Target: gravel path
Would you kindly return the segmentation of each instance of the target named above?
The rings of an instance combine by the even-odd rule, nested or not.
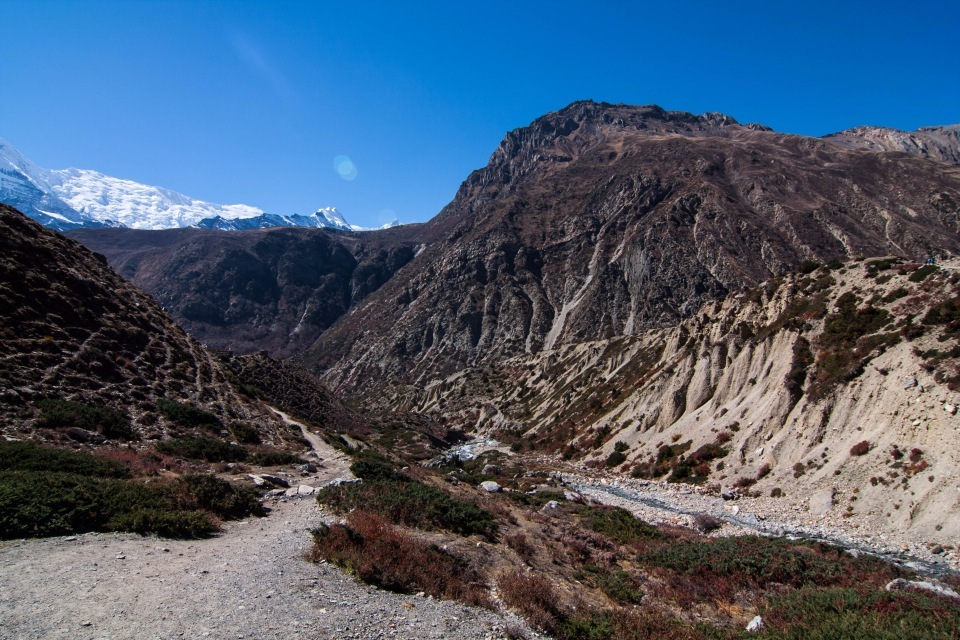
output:
[[[268,517],[228,523],[220,536],[208,540],[176,541],[125,534],[96,534],[0,543],[0,639],[56,638],[81,639],[213,638],[217,639],[342,638],[470,639],[499,638],[507,624],[522,628],[517,619],[426,597],[404,596],[371,588],[332,566],[311,564],[302,557],[311,544],[310,529],[331,516],[323,514],[313,497],[277,497],[265,503],[271,510]],[[348,472],[340,453],[311,438],[323,466],[316,475],[302,479],[311,486],[320,486]]]

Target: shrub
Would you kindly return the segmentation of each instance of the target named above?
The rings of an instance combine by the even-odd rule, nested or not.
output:
[[[693,524],[696,529],[703,533],[709,533],[722,527],[724,521],[714,516],[706,513],[702,513],[695,516]]]
[[[89,405],[57,399],[45,399],[36,404],[42,415],[37,426],[60,429],[78,428],[101,433],[106,438],[126,440],[133,440],[138,439],[136,433],[131,429],[129,417],[125,413],[103,406]]]
[[[771,472],[772,468],[769,463],[764,463],[758,470],[756,477],[757,480],[760,480],[767,476]]]
[[[209,462],[237,462],[246,460],[248,456],[247,450],[242,447],[221,441],[200,437],[180,437],[157,443],[156,448],[159,452],[173,456],[196,460],[203,460]]]
[[[555,632],[566,615],[554,586],[548,579],[534,574],[528,574],[518,570],[509,570],[500,575],[497,581],[498,592],[505,605],[521,614],[533,627],[549,633]]]
[[[605,465],[608,467],[614,467],[619,465],[626,461],[626,454],[621,451],[614,451],[606,458]]]
[[[30,442],[20,442],[0,441],[0,471],[58,472],[98,478],[125,478],[130,476],[129,470],[121,464],[83,453],[43,446]]]
[[[504,541],[508,547],[515,551],[524,561],[530,564],[535,556],[535,549],[523,532],[515,532],[505,536]]]
[[[169,420],[182,426],[212,428],[218,430],[222,427],[222,423],[218,417],[210,412],[185,403],[164,399],[157,401],[157,407],[161,414]]]
[[[464,535],[480,534],[491,539],[499,528],[492,515],[474,504],[455,498],[443,491],[396,472],[397,477],[386,479],[377,476],[385,471],[383,467],[378,467],[371,476],[359,483],[346,483],[321,489],[317,497],[318,501],[342,513],[359,508],[367,509],[387,519],[393,523],[425,529],[443,529]],[[366,474],[371,468],[364,467],[360,470]]]
[[[615,602],[621,604],[637,604],[641,602],[643,595],[636,581],[630,574],[625,571],[619,569],[614,571],[602,573],[598,578],[598,584],[601,590],[606,595]]]
[[[859,442],[851,447],[850,452],[851,456],[862,456],[866,454],[870,451],[871,447],[870,443],[865,440],[860,442]]]
[[[259,444],[261,440],[260,434],[256,428],[250,424],[238,422],[233,422],[229,427],[229,431],[237,441],[242,444]]]
[[[434,546],[416,539],[368,511],[356,510],[348,516],[346,525],[323,526],[313,531],[314,544],[310,557],[315,562],[323,559],[354,572],[363,581],[385,589],[402,593],[424,592],[438,598],[458,600],[473,605],[493,607],[486,592],[480,585],[481,581],[479,574],[460,559]]]
[[[178,507],[183,509],[208,511],[224,519],[241,519],[251,515],[262,516],[267,515],[255,490],[245,487],[237,487],[213,475],[201,474],[190,474],[182,476],[175,481],[171,488]]]
[[[927,278],[928,276],[937,271],[938,267],[934,265],[924,265],[914,271],[908,278],[909,281],[917,283],[921,282]]]
[[[844,588],[817,589],[803,588],[771,602],[761,611],[767,631],[766,637],[777,639],[814,640],[929,640],[960,637],[960,606],[920,593]]]
[[[743,587],[763,587],[775,583],[799,587],[809,584],[824,586],[867,584],[882,584],[895,576],[893,568],[876,559],[863,556],[854,560],[841,549],[820,543],[803,543],[752,536],[691,541],[687,540],[675,540],[662,547],[650,549],[640,554],[638,559],[642,564],[689,577],[700,585],[691,588],[701,588],[715,597]]]
[[[252,464],[263,466],[274,466],[303,464],[304,460],[299,456],[285,452],[277,451],[264,451],[251,454],[247,460]]]
[[[157,509],[142,509],[134,511],[127,512],[116,515],[110,519],[106,526],[110,530],[127,532],[171,538],[197,538],[206,537],[218,531],[218,526],[207,515],[192,511],[172,511]]]
[[[661,538],[662,534],[657,528],[637,518],[625,509],[617,507],[587,507],[580,511],[581,518],[587,527],[618,542],[625,544],[637,544],[644,541]]]

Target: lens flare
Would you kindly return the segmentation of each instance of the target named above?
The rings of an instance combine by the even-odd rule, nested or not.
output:
[[[357,170],[356,166],[348,156],[340,155],[335,158],[333,164],[336,171],[344,180],[351,181],[357,177]]]

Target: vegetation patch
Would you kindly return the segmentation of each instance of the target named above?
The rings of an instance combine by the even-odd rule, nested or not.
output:
[[[879,589],[865,591],[851,587],[822,589],[807,587],[771,601],[762,612],[766,632],[761,637],[773,640],[929,640],[960,637],[960,607],[955,603],[918,593],[904,592],[889,592]]]
[[[212,413],[189,404],[166,399],[162,399],[157,402],[158,411],[167,419],[182,426],[203,428],[219,430],[222,426],[221,420]]]
[[[249,489],[240,489],[213,476],[201,475],[184,476],[171,482],[143,482],[127,478],[130,472],[119,464],[90,455],[28,445],[0,442],[0,538],[42,537],[94,531],[120,531],[188,538],[208,535],[218,530],[217,518],[234,519],[265,513],[255,493]]]
[[[39,427],[61,429],[78,428],[99,433],[106,438],[124,440],[134,440],[139,439],[131,427],[129,416],[122,412],[108,407],[97,405],[88,405],[76,402],[57,399],[46,399],[38,402],[36,407],[40,410],[41,416],[37,423]]]
[[[375,514],[364,510],[357,510],[348,515],[346,524],[321,527],[313,531],[314,543],[310,556],[313,561],[325,560],[352,571],[363,581],[391,591],[406,593],[422,592],[438,598],[457,600],[473,605],[492,608],[492,604],[479,573],[462,560],[399,529]]]
[[[718,538],[705,540],[673,540],[664,545],[646,550],[639,555],[638,561],[645,566],[668,572],[682,579],[670,581],[677,590],[704,597],[728,597],[738,589],[767,587],[773,584],[787,585],[799,588],[808,585],[827,586],[880,585],[898,576],[893,568],[874,558],[862,557],[854,559],[839,548],[819,543],[801,543],[784,540],[751,536]]]
[[[187,436],[163,441],[156,444],[156,449],[161,453],[193,460],[201,460],[209,462],[239,462],[247,460],[249,453],[245,448],[219,440],[201,437],[193,437]]]
[[[579,511],[580,520],[590,529],[623,544],[636,545],[648,540],[662,538],[663,534],[656,527],[641,520],[625,509],[617,507],[602,506],[604,507],[582,507]]]
[[[318,494],[318,501],[342,513],[361,508],[368,510],[394,523],[428,530],[442,529],[463,535],[477,534],[492,539],[498,528],[497,522],[489,512],[471,503],[454,497],[448,493],[393,469],[388,463],[370,457],[354,462],[350,470],[363,481],[324,487]]]

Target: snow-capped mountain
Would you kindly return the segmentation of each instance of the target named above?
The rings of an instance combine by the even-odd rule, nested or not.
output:
[[[265,213],[255,217],[230,219],[219,216],[202,220],[193,226],[206,229],[239,230],[286,226],[325,228],[330,228],[348,231],[367,231],[373,229],[350,224],[346,221],[336,208],[328,207],[320,209],[308,216],[294,214],[287,216]],[[383,229],[399,225],[398,220],[393,221],[378,228]]]
[[[15,207],[44,225],[59,230],[87,227],[126,227],[140,229],[160,229],[194,227],[234,230],[283,226],[325,227],[350,231],[360,231],[369,229],[349,224],[335,208],[322,208],[310,216],[269,214],[256,207],[241,204],[223,205],[206,202],[163,188],[109,176],[95,171],[79,169],[49,170],[37,166],[4,140],[0,138],[0,201]]]

